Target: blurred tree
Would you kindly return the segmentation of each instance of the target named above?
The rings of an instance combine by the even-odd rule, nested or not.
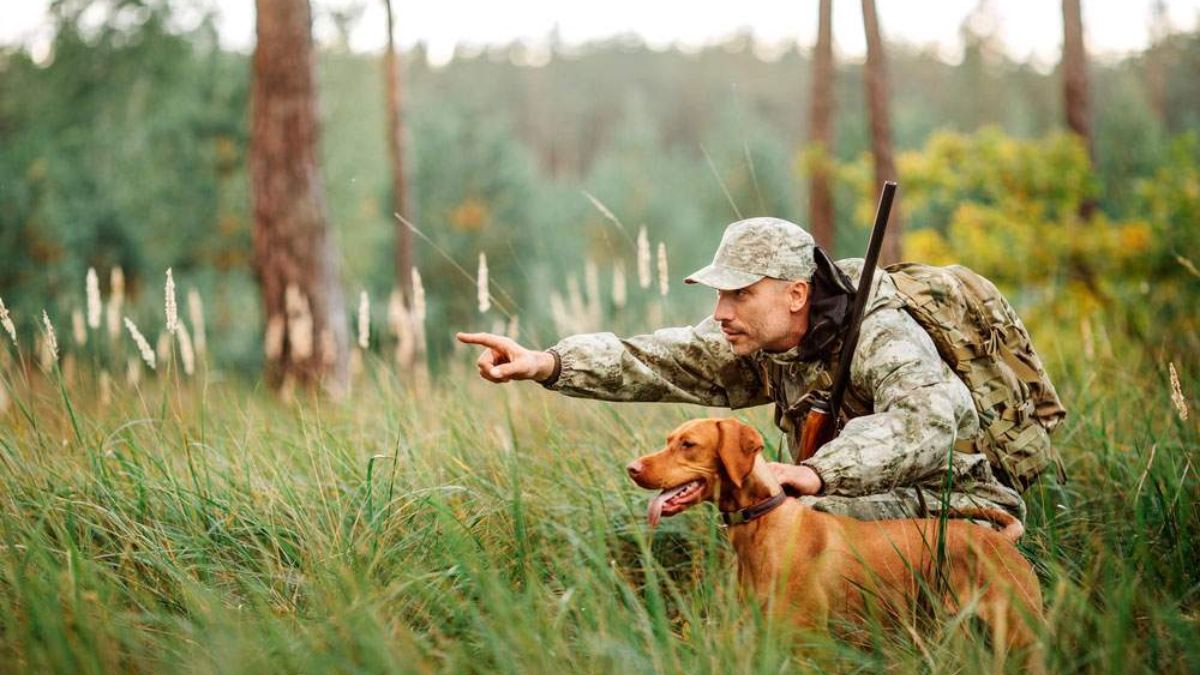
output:
[[[835,103],[833,86],[834,74],[832,39],[832,0],[820,0],[817,43],[814,51],[812,69],[811,112],[809,142],[810,162],[809,224],[814,237],[819,245],[829,251],[834,251],[834,208],[831,184],[832,121]]]
[[[862,0],[862,9],[867,45],[866,73],[864,78],[871,135],[871,147],[874,158],[875,174],[877,188],[881,188],[884,181],[898,181],[892,148],[888,77],[886,58],[874,0]],[[903,224],[901,199],[892,210],[889,224],[880,253],[880,264],[884,265],[900,261],[902,257]]]
[[[1093,145],[1091,135],[1090,108],[1088,88],[1087,65],[1080,0],[1062,0],[1064,38],[1061,71],[1063,80],[1064,106],[1068,128],[1080,137],[1088,150],[1089,157],[1093,157]],[[1086,221],[1095,209],[1095,201],[1089,198],[1081,202],[1080,215]]]
[[[344,300],[338,276],[336,252],[328,231],[318,153],[318,122],[309,0],[257,0],[256,43],[253,59],[250,164],[255,219],[254,238],[254,264],[266,316],[267,381],[276,388],[290,381],[308,387],[320,384],[338,392],[346,385],[348,336]]]
[[[392,178],[392,207],[394,212],[411,221],[415,220],[415,215],[411,212],[405,163],[405,131],[400,58],[395,48],[392,0],[383,0],[386,11],[387,44],[384,59],[384,72],[387,101],[387,136]],[[411,307],[412,293],[411,288],[412,284],[411,269],[413,264],[412,245],[412,234],[408,227],[398,219],[394,219],[395,237],[395,284],[400,289],[406,305]]]

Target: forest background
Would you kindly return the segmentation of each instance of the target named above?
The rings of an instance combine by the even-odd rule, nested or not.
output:
[[[549,62],[533,68],[522,44],[460,52],[448,64],[433,69],[419,47],[403,55],[413,221],[446,255],[418,240],[415,260],[427,283],[429,348],[435,360],[452,348],[453,330],[491,328],[502,315],[478,316],[473,285],[453,265],[474,270],[477,253],[487,253],[492,281],[511,296],[525,335],[546,346],[561,328],[645,329],[646,305],[660,302],[655,292],[629,292],[629,311],[617,311],[611,300],[612,265],[624,262],[631,278],[635,270],[632,236],[644,225],[651,241],[667,243],[672,280],[705,263],[723,226],[738,217],[769,214],[805,223],[807,201],[806,144],[811,70],[807,49],[798,46],[767,62],[757,57],[749,34],[690,53],[651,49],[632,36],[575,47],[550,42]],[[262,329],[250,265],[252,217],[247,173],[249,56],[220,49],[212,20],[185,34],[169,31],[171,2],[130,3],[84,28],[81,11],[59,12],[50,63],[35,63],[24,50],[9,49],[0,64],[0,294],[19,315],[36,318],[44,306],[62,320],[82,304],[81,281],[87,268],[123,267],[132,306],[151,313],[161,304],[161,275],[168,266],[211,301],[214,362],[252,373],[262,357]],[[909,258],[968,264],[1008,286],[1065,287],[1070,281],[1068,257],[1093,256],[1106,285],[1189,276],[1175,256],[1196,257],[1197,198],[1192,194],[1200,145],[1200,35],[1165,30],[1148,50],[1114,62],[1090,63],[1095,169],[1064,135],[1060,77],[1006,57],[995,35],[979,34],[979,22],[963,22],[963,62],[948,65],[930,49],[889,43],[893,137],[899,159]],[[361,289],[382,300],[394,284],[392,217],[381,60],[334,45],[320,51],[321,170],[344,284],[351,298]],[[860,62],[836,65],[836,257],[861,255],[876,190],[869,177],[869,141]],[[575,326],[554,326],[547,289],[559,289],[567,305],[571,277],[586,292],[585,259],[599,266],[602,315]],[[683,288],[665,300],[667,320],[698,321],[712,300],[701,291]],[[1101,219],[1070,230],[1073,205],[1095,199]],[[1021,263],[1014,242],[1039,254]]]
[[[273,334],[253,270],[252,56],[222,48],[212,18],[182,32],[174,18],[184,0],[65,0],[54,4],[52,41],[36,55],[15,46],[0,51],[0,476],[0,670],[18,672],[782,672],[1022,672],[959,614],[870,628],[865,645],[791,633],[740,601],[731,551],[708,506],[647,528],[646,499],[621,470],[685,418],[726,412],[682,405],[628,405],[569,400],[533,386],[484,384],[454,330],[511,331],[536,348],[574,331],[610,329],[622,334],[696,322],[712,310],[712,291],[681,285],[682,275],[708,262],[724,226],[738,217],[768,214],[808,223],[811,174],[827,158],[810,148],[811,47],[764,51],[746,34],[699,49],[652,48],[632,36],[532,53],[526,44],[463,50],[435,68],[420,47],[402,53],[410,219],[419,230],[413,257],[424,283],[427,367],[408,368],[388,298],[397,280],[382,59],[335,42],[317,50],[321,185],[349,333],[351,385],[339,396],[267,387]],[[1090,141],[1067,131],[1062,68],[1012,60],[983,20],[962,24],[963,59],[949,64],[932,48],[886,42],[904,259],[965,264],[994,280],[1018,309],[1070,414],[1053,435],[1071,480],[1043,480],[1026,492],[1027,532],[1020,545],[1046,592],[1040,644],[1050,672],[1200,672],[1200,430],[1195,409],[1200,373],[1200,28],[1157,27],[1145,51],[1088,62]],[[836,257],[861,256],[877,195],[861,60],[837,60],[832,168]],[[770,458],[782,452],[767,407],[736,412],[765,433]],[[488,302],[476,288],[480,254],[488,259]]]

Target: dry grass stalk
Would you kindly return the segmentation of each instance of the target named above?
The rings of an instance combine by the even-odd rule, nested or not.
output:
[[[420,355],[426,352],[426,330],[425,325],[427,313],[425,290],[419,271],[414,267],[412,271],[412,284],[413,302],[412,306],[413,324],[413,339],[416,346],[416,353]]]
[[[103,407],[107,407],[111,404],[112,396],[112,386],[111,377],[106,369],[102,369],[99,378],[99,384],[100,402]]]
[[[123,271],[120,267],[113,267],[110,273],[110,299],[107,308],[107,323],[108,333],[111,341],[116,341],[120,335],[125,283]]]
[[[669,287],[669,282],[668,261],[666,247],[664,242],[659,242],[657,250],[658,276],[660,295],[665,297],[668,293]]]
[[[141,375],[141,362],[135,357],[131,357],[127,360],[126,377],[126,381],[129,386],[136,386],[139,384]],[[154,355],[151,352],[151,357]],[[143,359],[145,355],[143,352]]]
[[[166,271],[166,279],[164,291],[165,303],[166,331],[170,334],[174,334],[178,328],[178,315],[175,288],[172,269],[168,268]]]
[[[186,327],[183,323],[179,323],[177,330],[176,335],[179,342],[180,356],[184,371],[186,375],[190,376],[194,374],[195,366],[195,355],[192,340]]]
[[[367,350],[369,346],[370,314],[370,305],[368,293],[363,289],[360,293],[360,300],[358,309],[357,326],[357,338],[358,346],[363,350]]]
[[[93,267],[89,267],[86,276],[87,325],[90,329],[99,329],[102,313],[102,306],[97,273]]]
[[[1091,324],[1087,317],[1083,317],[1081,321],[1081,332],[1083,343],[1084,355],[1090,361],[1095,360],[1095,344]]]
[[[170,358],[172,354],[170,333],[165,330],[159,333],[155,345],[155,351],[158,362],[166,363]]]
[[[509,319],[505,333],[506,336],[515,341],[519,339],[520,333],[520,327],[519,316],[514,314]]]
[[[643,289],[649,288],[652,280],[651,271],[651,259],[650,246],[646,226],[642,225],[639,230],[637,238],[637,267],[638,271],[639,287]]]
[[[486,313],[490,308],[490,301],[488,271],[488,267],[485,253],[480,251],[477,276],[477,296],[479,313]]]
[[[142,358],[153,371],[156,367],[155,354],[148,342],[131,319],[125,317],[124,322],[131,336],[138,348]]]
[[[614,264],[612,281],[613,291],[613,304],[617,309],[621,309],[625,307],[627,300],[627,295],[624,262],[618,259]]]
[[[277,314],[270,317],[266,326],[264,340],[264,355],[268,361],[274,361],[279,359],[282,353],[284,335],[286,326],[286,322],[283,316]]]
[[[17,337],[14,324],[8,309],[5,306],[2,299],[0,299],[0,323],[8,334],[14,346],[18,346]]]
[[[45,329],[45,335],[44,346],[48,357],[51,364],[57,361],[58,355],[58,345],[56,333],[46,311],[44,309],[42,318]]]
[[[189,320],[191,324],[194,349],[196,355],[202,359],[206,353],[206,333],[202,298],[194,287],[189,289],[187,296]]]
[[[84,314],[77,308],[72,311],[72,330],[74,341],[77,346],[82,346],[86,345],[87,339],[87,329]]]
[[[414,316],[405,305],[403,295],[399,289],[394,289],[390,295],[388,309],[388,321],[393,334],[397,339],[394,355],[397,366],[401,368],[407,368],[414,362],[416,349],[414,334]]]
[[[1189,411],[1187,403],[1182,391],[1180,382],[1175,368],[1173,362],[1169,362],[1169,374],[1171,389],[1171,398],[1181,420],[1186,422],[1189,417]]]
[[[10,402],[6,387],[0,386],[0,416],[4,415],[8,410]]]
[[[300,363],[305,361],[313,355],[313,320],[308,299],[303,295],[295,284],[289,284],[285,292],[285,303],[287,314],[287,336],[290,348],[290,357],[293,362]]]

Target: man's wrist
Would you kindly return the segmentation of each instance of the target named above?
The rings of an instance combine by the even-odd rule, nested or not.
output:
[[[558,380],[561,373],[561,356],[552,348],[538,354],[539,361],[543,362],[543,367],[539,368],[539,377],[535,378],[536,382],[546,387],[552,386]]]

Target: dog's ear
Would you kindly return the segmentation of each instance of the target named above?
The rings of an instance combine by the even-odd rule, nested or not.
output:
[[[740,488],[745,478],[753,467],[755,456],[763,446],[763,438],[752,426],[744,424],[733,418],[719,420],[720,443],[718,450],[718,457],[735,487]]]

